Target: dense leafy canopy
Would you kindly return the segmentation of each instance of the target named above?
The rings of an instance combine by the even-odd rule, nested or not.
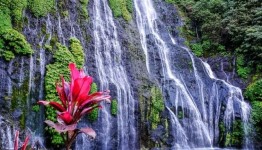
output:
[[[188,18],[190,18],[189,21],[185,22],[188,29],[192,29],[190,33],[194,40],[192,40],[190,46],[197,55],[198,56],[210,56],[218,54],[227,55],[235,55],[243,59],[242,63],[239,67],[241,76],[245,78],[245,74],[250,71],[255,72],[261,72],[262,68],[261,62],[262,58],[262,3],[258,0],[247,1],[247,0],[242,1],[236,0],[174,0],[166,0],[167,2],[177,4],[181,10],[181,12],[185,13]],[[249,70],[244,67],[249,67]]]

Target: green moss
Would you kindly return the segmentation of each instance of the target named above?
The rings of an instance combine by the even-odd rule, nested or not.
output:
[[[70,73],[68,68],[68,64],[71,62],[76,62],[76,58],[78,62],[82,62],[84,59],[83,57],[79,57],[75,58],[74,55],[75,55],[73,51],[71,53],[66,46],[59,44],[61,43],[56,43],[56,50],[53,57],[54,59],[54,63],[52,64],[47,65],[47,70],[45,78],[45,85],[46,95],[45,99],[60,102],[60,101],[57,94],[55,86],[55,83],[60,81],[60,75],[63,75],[68,82],[69,80],[69,75]],[[63,142],[62,137],[56,132],[52,129],[50,128],[46,128],[48,133],[50,136],[51,143],[55,145],[61,145]],[[49,107],[46,110],[46,118],[49,120],[56,121],[56,114],[55,110]]]
[[[23,12],[27,6],[27,0],[13,0],[11,3],[11,12],[12,10],[11,14],[14,26],[16,29],[21,30],[22,28]]]
[[[28,3],[30,11],[32,12],[34,16],[38,17],[42,17],[45,16],[54,8],[55,4],[55,0],[28,0]]]
[[[79,0],[80,4],[79,8],[80,12],[80,18],[83,19],[88,19],[88,10],[87,9],[89,0]]]
[[[119,2],[121,0],[109,0],[109,4],[112,10],[114,17],[121,17],[122,15],[122,13],[121,6]]]
[[[149,119],[151,122],[152,128],[155,129],[156,129],[158,124],[160,123],[161,119],[161,113],[164,109],[164,103],[162,94],[159,88],[155,87],[151,88],[151,99],[150,112]]]
[[[115,99],[111,101],[111,114],[114,116],[116,116],[118,111],[117,107],[118,107],[117,99],[116,101]]]
[[[0,31],[2,31],[6,29],[11,29],[12,27],[11,20],[11,16],[9,15],[10,13],[10,9],[7,7],[5,7],[0,4],[0,21],[1,19],[0,24]]]
[[[69,42],[70,42],[69,50],[71,51],[76,61],[77,66],[80,67],[84,65],[84,57],[85,57],[84,55],[83,48],[80,41],[76,38],[70,38]]]
[[[177,115],[178,117],[178,119],[183,119],[184,115],[182,110],[179,110]]]
[[[126,21],[130,21],[132,19],[132,15],[133,7],[132,0],[109,0],[109,5],[112,10],[114,17],[123,17]]]
[[[23,35],[17,31],[13,29],[7,29],[1,32],[0,30],[1,35],[0,33],[0,57],[4,57],[7,60],[11,60],[13,57],[14,59],[14,54],[18,54],[25,55],[32,54],[33,52],[33,51]]]
[[[51,37],[50,44],[51,47],[55,47],[56,46],[56,42],[57,44],[59,40],[58,41],[58,37],[55,33],[55,35]]]
[[[69,11],[67,10],[65,11],[63,11],[62,14],[63,18],[68,18],[69,16]]]
[[[52,48],[53,50],[52,46],[45,44],[44,47],[45,50],[52,52]]]
[[[126,0],[126,5],[127,9],[131,14],[133,11],[133,1],[131,0]]]
[[[28,112],[27,107],[28,90],[28,80],[24,80],[20,87],[13,87],[12,91],[11,102],[11,111],[15,111],[13,110],[18,109],[22,111],[22,113],[20,117],[19,124],[20,122],[20,127],[23,129],[25,129],[26,123],[26,116]]]
[[[88,120],[92,122],[96,121],[98,117],[98,114],[99,108],[95,108],[94,110],[87,115]]]
[[[21,116],[20,121],[20,127],[23,129],[25,129],[26,125],[26,115],[27,113],[25,109],[24,109]]]
[[[1,37],[5,43],[4,46],[5,44],[6,49],[13,50],[15,53],[20,54],[26,55],[27,54],[32,54],[33,52],[33,50],[31,48],[29,43],[28,43],[23,35],[15,30],[10,29],[8,30],[3,31]]]
[[[27,5],[27,0],[12,0],[14,1],[6,0],[0,0],[0,17],[1,21],[0,26],[0,31],[1,29],[3,24],[7,25],[8,28],[12,28],[11,21],[13,24],[14,28],[20,31],[21,30],[22,30],[23,12],[26,9]]]
[[[9,61],[14,58],[15,58],[15,56],[13,52],[11,51],[7,51],[9,50],[3,52],[3,56],[5,59],[5,60]]]
[[[87,115],[88,120],[92,122],[96,121],[98,117],[98,115],[99,109],[97,108],[95,109]],[[97,84],[93,82],[91,86],[91,88],[89,94],[92,94],[98,91]]]
[[[14,0],[13,2],[6,0],[0,0],[0,52],[0,57],[2,57],[6,60],[9,61],[14,58],[15,58],[15,55],[20,54],[24,55],[33,53],[33,51],[30,47],[25,38],[22,34],[12,28],[12,22],[16,29],[21,30],[22,26],[22,13],[25,8],[27,4],[27,0]]]
[[[39,112],[40,110],[40,106],[38,105],[34,105],[32,108],[33,111],[35,112]]]
[[[97,85],[94,81],[91,86],[91,88],[89,94],[92,94],[98,91]]]

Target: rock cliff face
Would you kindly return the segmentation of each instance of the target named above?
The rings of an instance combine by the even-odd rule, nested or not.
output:
[[[34,132],[33,135],[42,137],[46,142],[50,142],[44,133],[44,109],[37,107],[36,102],[40,99],[44,99],[47,92],[45,88],[46,66],[55,62],[53,56],[57,49],[59,43],[68,47],[70,38],[75,37],[80,41],[83,47],[85,56],[84,70],[93,76],[99,90],[110,89],[112,97],[118,104],[118,112],[116,116],[111,114],[110,104],[103,104],[104,108],[99,110],[98,117],[94,122],[85,118],[81,121],[80,126],[90,126],[97,131],[98,137],[94,140],[89,140],[83,135],[79,136],[75,145],[75,149],[131,149],[164,147],[177,148],[225,146],[227,137],[235,120],[247,122],[249,113],[249,107],[243,100],[240,89],[217,78],[225,78],[219,74],[216,78],[208,65],[197,58],[183,45],[183,39],[179,37],[177,27],[182,24],[175,7],[160,0],[153,1],[149,0],[142,1],[138,0],[133,1],[133,12],[132,19],[128,22],[121,18],[114,18],[107,0],[90,0],[87,6],[81,7],[83,1],[73,0],[57,1],[53,12],[43,17],[36,17],[28,10],[24,10],[23,34],[35,52],[30,56],[17,56],[9,62],[0,57],[0,116],[0,125],[1,129],[0,146],[5,149],[10,147],[14,128],[29,129]],[[89,16],[83,15],[83,9],[88,10]],[[216,61],[210,59],[212,66],[216,66]],[[235,83],[234,78],[229,78],[230,83]],[[238,80],[235,85],[242,87]],[[13,120],[7,122],[2,120]]]

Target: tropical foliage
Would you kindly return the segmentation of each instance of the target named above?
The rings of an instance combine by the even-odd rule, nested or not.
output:
[[[109,91],[101,92],[97,92],[92,94],[88,94],[91,88],[92,78],[84,74],[83,70],[77,70],[75,63],[70,63],[69,65],[71,76],[70,74],[70,78],[71,82],[67,83],[63,77],[61,77],[61,83],[56,83],[56,90],[58,94],[60,99],[60,103],[53,101],[39,101],[38,103],[46,106],[48,105],[54,108],[57,112],[57,124],[50,120],[46,120],[45,123],[56,130],[57,132],[62,133],[66,133],[66,148],[69,149],[72,143],[75,139],[78,134],[82,132],[94,138],[96,135],[94,130],[90,128],[82,128],[78,129],[77,124],[84,115],[89,113],[96,108],[100,107],[100,102],[105,100],[110,102]]]
[[[255,143],[255,145],[259,145],[262,139],[262,79],[261,79],[257,81],[248,86],[248,87],[245,93],[245,97],[250,100],[252,105],[251,120],[254,127],[253,130],[254,131],[253,140]]]
[[[47,71],[45,77],[45,89],[46,93],[45,97],[46,99],[58,102],[60,101],[58,95],[57,97],[56,87],[55,83],[59,80],[59,76],[63,74],[65,79],[69,81],[69,71],[68,67],[63,64],[68,64],[71,62],[75,62],[77,66],[83,67],[82,63],[78,64],[78,62],[82,62],[84,61],[84,55],[78,55],[77,59],[80,59],[76,62],[72,53],[75,52],[80,53],[76,50],[80,50],[81,53],[83,53],[82,48],[75,49],[74,51],[69,51],[69,50],[66,46],[59,44],[61,43],[57,43],[52,47],[55,51],[54,56],[53,54],[54,59],[53,63],[47,65]],[[58,148],[63,142],[63,138],[56,132],[51,128],[48,127],[46,128],[48,136],[48,140],[50,140],[50,143],[56,145]],[[48,107],[45,112],[46,116],[47,119],[50,120],[55,121],[56,119],[56,114],[55,110]],[[73,46],[68,45],[71,47]]]
[[[234,55],[242,59],[241,65],[238,65],[238,72],[242,78],[247,78],[247,73],[254,72],[261,72],[262,46],[262,28],[261,24],[262,20],[261,16],[262,12],[262,3],[257,0],[250,1],[226,0],[165,0],[168,2],[178,5],[182,15],[189,19],[184,19],[186,31],[188,33],[186,38],[190,40],[190,46],[198,56],[211,56],[219,54],[222,55]],[[191,32],[187,31],[191,29]]]

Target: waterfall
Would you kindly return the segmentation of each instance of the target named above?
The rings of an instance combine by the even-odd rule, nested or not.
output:
[[[134,99],[132,95],[132,92],[122,60],[122,52],[120,43],[118,39],[117,30],[116,26],[114,22],[112,13],[107,0],[95,0],[93,5],[93,9],[94,15],[92,20],[94,27],[94,37],[95,51],[96,65],[98,69],[98,73],[100,81],[100,90],[104,90],[109,89],[111,85],[116,87],[116,98],[118,103],[117,124],[117,149],[131,149],[135,148],[137,142],[134,111],[135,108]],[[111,123],[112,125],[110,110],[107,104],[103,104],[103,108],[100,114],[101,124],[103,124],[102,131],[100,131],[98,137],[102,142],[102,149],[116,149],[111,147],[110,146],[110,140],[108,135],[112,134]]]
[[[0,140],[2,143],[1,142],[1,146],[0,148],[3,149],[7,150],[11,150],[13,149],[14,135],[14,129],[8,124],[6,123],[8,122],[5,122],[3,117],[0,114]]]
[[[228,93],[230,94],[227,106],[224,117],[224,121],[226,124],[228,129],[229,128],[230,128],[232,124],[232,123],[235,119],[234,114],[234,109],[233,105],[239,105],[240,108],[241,106],[241,119],[243,122],[245,136],[244,139],[244,147],[247,148],[253,149],[252,142],[250,138],[249,137],[249,131],[248,131],[250,127],[249,121],[251,110],[251,106],[247,103],[244,100],[243,96],[241,89],[230,84],[223,80],[216,78],[210,67],[208,63],[204,62],[202,62],[204,67],[209,75],[210,77],[211,78],[217,81],[220,81],[228,87],[229,91]],[[219,95],[217,95],[217,100],[219,97]],[[216,88],[216,92],[218,92],[217,90]]]
[[[165,104],[169,107],[166,107],[171,117],[170,123],[172,128],[172,133],[176,135],[180,133],[184,136],[174,136],[172,146],[174,148],[184,148],[213,147],[217,140],[219,133],[218,125],[221,118],[221,105],[225,105],[224,115],[223,120],[227,128],[231,127],[237,113],[241,113],[241,118],[244,123],[248,122],[250,107],[244,100],[240,89],[231,85],[225,81],[215,78],[215,77],[212,71],[205,62],[197,58],[185,47],[178,43],[180,37],[174,38],[170,34],[164,22],[161,21],[154,7],[154,3],[150,0],[134,0],[134,4],[136,12],[136,20],[140,35],[140,38],[143,49],[146,56],[146,62],[150,75],[157,79],[165,97]],[[187,114],[180,118],[177,117],[179,107],[182,108],[183,114]],[[176,114],[170,109],[171,107],[175,108]]]
[[[8,82],[7,89],[8,87],[7,94],[8,92],[8,97],[10,97],[12,93],[12,81],[10,77],[8,77]],[[13,61],[12,59],[9,63],[8,68],[8,74],[11,75],[13,67]]]

